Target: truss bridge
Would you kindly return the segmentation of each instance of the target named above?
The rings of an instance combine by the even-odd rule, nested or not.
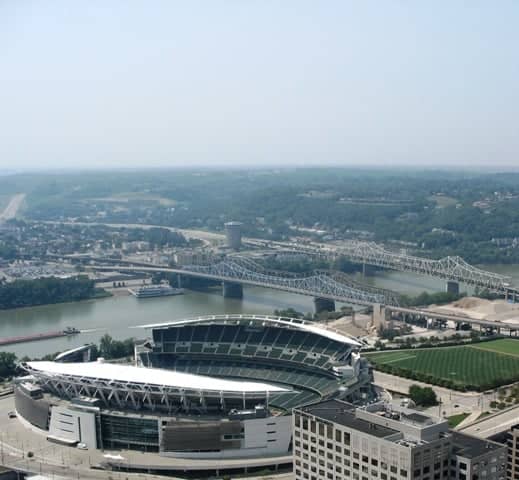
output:
[[[471,265],[458,256],[448,256],[438,260],[434,260],[390,251],[373,242],[350,241],[339,246],[327,244],[313,244],[307,245],[283,244],[291,248],[294,253],[303,253],[331,258],[344,257],[352,262],[380,267],[395,270],[414,273],[462,283],[495,292],[503,293],[517,291],[511,284],[511,278],[506,276],[484,270]]]
[[[398,301],[395,293],[372,287],[367,287],[347,279],[337,277],[327,271],[317,271],[307,276],[299,276],[285,275],[266,270],[261,271],[252,270],[257,262],[236,260],[232,258],[227,258],[208,265],[189,265],[175,268],[141,264],[135,265],[128,263],[121,265],[91,265],[90,268],[101,270],[137,271],[178,273],[181,277],[185,276],[212,279],[223,282],[225,295],[225,285],[251,285],[280,290],[314,297],[316,298],[368,306],[373,304],[398,305]]]

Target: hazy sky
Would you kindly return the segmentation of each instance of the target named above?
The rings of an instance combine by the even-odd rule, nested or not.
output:
[[[290,0],[267,1],[82,0],[0,0],[0,168],[183,166],[229,164],[234,165],[379,164],[519,166],[519,0],[480,1]]]

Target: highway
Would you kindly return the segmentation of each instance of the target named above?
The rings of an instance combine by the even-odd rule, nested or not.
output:
[[[154,228],[162,228],[174,232],[182,233],[187,238],[198,239],[207,244],[211,244],[215,242],[225,242],[225,234],[223,234],[201,230],[181,229],[162,225],[148,224],[125,224],[117,223],[95,222],[50,221],[43,221],[40,223],[51,224],[75,225],[82,226],[103,226],[116,229],[121,228],[131,228],[147,230]],[[248,241],[248,239],[244,239],[244,241]]]
[[[0,224],[8,220],[15,218],[16,215],[25,198],[25,194],[20,193],[13,196],[4,210],[0,215]]]
[[[519,423],[519,406],[516,406],[494,415],[487,417],[482,420],[460,430],[464,433],[484,438],[488,438],[494,435],[509,429],[510,427]]]
[[[390,312],[400,313],[434,319],[449,321],[456,323],[468,323],[481,326],[482,327],[515,331],[519,331],[519,323],[509,323],[505,322],[480,319],[458,315],[449,314],[431,310],[416,308],[410,308],[394,306],[387,306],[386,309]]]

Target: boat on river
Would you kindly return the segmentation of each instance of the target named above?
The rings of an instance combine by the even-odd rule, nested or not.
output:
[[[0,346],[5,346],[15,344],[49,339],[62,337],[66,336],[75,335],[81,333],[78,329],[71,327],[66,327],[64,330],[58,331],[39,333],[34,334],[21,336],[9,337],[0,338]]]
[[[169,285],[163,284],[157,285],[149,285],[143,286],[136,288],[129,288],[128,291],[138,299],[147,298],[160,297],[164,296],[179,295],[184,293],[184,289],[178,288],[174,288]]]

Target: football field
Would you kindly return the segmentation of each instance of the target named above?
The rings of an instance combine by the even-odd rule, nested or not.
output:
[[[463,390],[483,390],[510,383],[519,380],[519,340],[509,339],[499,339],[494,341],[451,347],[370,353],[365,355],[377,369],[389,373],[425,382]]]

